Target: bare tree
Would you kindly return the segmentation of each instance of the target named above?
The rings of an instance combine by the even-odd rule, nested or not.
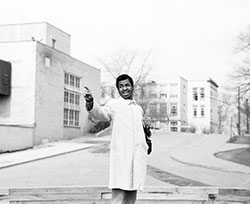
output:
[[[250,91],[250,26],[248,26],[247,30],[243,33],[239,34],[236,40],[236,43],[233,49],[234,56],[236,60],[236,61],[233,65],[234,70],[232,74],[229,77],[231,81],[231,87],[235,88],[236,91],[238,86],[239,88],[240,86],[241,94],[242,96]]]
[[[231,107],[233,102],[232,101],[232,96],[228,94],[224,93],[221,93],[218,100],[218,106],[217,104],[218,112],[218,132],[221,133],[222,133],[224,128],[228,125],[228,118],[230,110],[230,106]]]
[[[152,61],[151,57],[152,53],[152,49],[143,54],[137,51],[132,50],[134,51],[122,49],[117,51],[116,51],[108,57],[104,59],[100,59],[98,60],[102,66],[102,70],[114,79],[119,75],[123,73],[125,73],[129,74],[133,76],[135,89],[145,81],[146,78],[149,74],[152,69]]]

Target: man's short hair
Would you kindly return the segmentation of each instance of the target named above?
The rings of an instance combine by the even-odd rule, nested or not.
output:
[[[125,74],[123,74],[119,76],[116,78],[116,87],[118,90],[119,86],[118,88],[119,84],[120,81],[128,79],[132,86],[133,88],[134,84],[133,80],[129,75]]]

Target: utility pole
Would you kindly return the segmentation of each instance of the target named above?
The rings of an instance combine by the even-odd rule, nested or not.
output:
[[[246,105],[245,110],[246,108],[245,112],[246,110],[246,118],[247,128],[247,132],[245,133],[249,134],[249,110],[248,99],[246,99]]]
[[[238,126],[237,124],[238,130],[238,136],[242,135],[241,134],[241,120],[240,105],[240,86],[238,86]]]
[[[231,117],[230,126],[230,143],[232,140],[233,135],[232,132],[232,127],[233,117]]]

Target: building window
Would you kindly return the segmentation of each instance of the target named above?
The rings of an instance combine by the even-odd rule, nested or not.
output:
[[[170,112],[171,116],[177,116],[177,103],[171,103],[170,106]]]
[[[80,95],[76,94],[75,95],[75,105],[78,106],[80,105]]]
[[[74,124],[74,110],[70,109],[69,110],[69,126],[73,126]]]
[[[80,94],[78,93],[67,90],[65,90],[64,93],[64,125],[67,126],[73,126],[78,127],[79,125],[80,104]]]
[[[175,121],[171,121],[170,124],[170,131],[175,132],[179,131],[178,130],[178,123]]]
[[[74,98],[75,100],[74,93],[73,92],[69,93],[70,98],[69,96],[69,102],[70,104],[74,104],[74,100],[75,102]]]
[[[205,98],[205,88],[200,88],[200,98],[203,99]]]
[[[70,74],[66,73],[64,75],[64,84],[68,85],[69,83],[69,75]]]
[[[76,88],[80,88],[80,79],[81,78],[77,77],[75,79],[75,86]]]
[[[158,97],[157,96],[156,94],[150,94],[150,99],[154,99]]]
[[[68,73],[65,73],[64,76],[64,83],[66,86],[70,85],[71,89],[74,88],[72,89],[74,90],[69,90],[65,88],[64,93],[64,120],[63,122],[64,126],[77,127],[79,127],[80,123],[79,124],[80,114],[80,94],[81,96],[80,89],[80,77],[78,77]]]
[[[197,117],[197,106],[193,106],[193,116],[196,117]]]
[[[75,121],[74,119],[75,123],[75,126],[78,127],[79,125],[79,119],[80,111],[77,111],[76,109],[75,114]]]
[[[160,103],[160,116],[162,117],[166,117],[167,115],[167,103]]]
[[[161,93],[160,96],[160,98],[167,98],[167,94]]]
[[[193,100],[197,101],[198,99],[198,95],[197,88],[193,88]]]
[[[156,107],[156,103],[150,103],[149,107],[150,115],[152,118],[156,118],[157,114]]]
[[[75,85],[75,77],[72,75],[70,75],[70,85],[74,87]]]
[[[201,106],[200,109],[201,113],[201,117],[205,117],[205,106]]]
[[[64,103],[66,103],[66,105],[69,101],[69,92],[65,91],[64,94]]]
[[[68,109],[64,108],[64,126],[67,126],[68,124]]]
[[[78,91],[80,88],[80,77],[78,77],[68,73],[65,73],[64,76],[64,83],[65,85],[69,85],[73,88],[77,89]]]

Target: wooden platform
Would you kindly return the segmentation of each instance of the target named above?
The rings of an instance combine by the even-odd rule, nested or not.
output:
[[[28,188],[20,188],[0,189],[0,204],[110,204],[111,192],[107,187],[99,186],[94,186],[92,187],[50,187]],[[224,204],[250,204],[250,189],[239,189],[231,188],[233,189],[210,187],[160,187],[146,187],[143,192],[139,192],[137,198],[137,204],[202,204],[209,204],[213,203]]]

